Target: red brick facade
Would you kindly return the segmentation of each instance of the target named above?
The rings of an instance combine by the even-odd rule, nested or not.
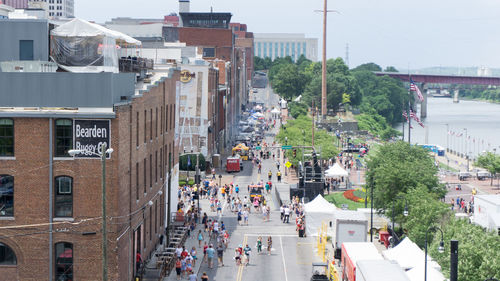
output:
[[[21,117],[14,117],[15,158],[0,158],[0,175],[10,175],[14,177],[14,217],[0,217],[0,242],[10,247],[16,253],[17,266],[0,266],[0,280],[49,280],[50,263],[49,253],[54,253],[54,244],[61,242],[72,243],[73,280],[101,280],[102,274],[101,161],[96,159],[53,158],[52,175],[50,161],[50,138],[53,142],[55,118],[32,118],[27,113]],[[172,77],[165,79],[140,96],[135,96],[132,101],[117,105],[113,109],[115,116],[111,119],[111,146],[115,151],[106,162],[107,208],[108,280],[132,280],[134,269],[137,229],[143,233],[139,250],[145,260],[157,244],[160,236],[165,230],[167,171],[177,163],[178,159],[174,140],[176,83],[179,79],[179,72],[175,71]],[[58,176],[68,176],[73,179],[72,192],[72,218],[54,218],[52,226],[52,245],[49,244],[49,202],[55,199],[49,197],[50,186]],[[60,118],[79,119],[93,119],[76,117],[68,112],[59,112]],[[6,229],[2,227],[23,225],[27,226]],[[53,255],[52,270],[55,271],[55,258]],[[0,111],[0,118],[4,117],[4,112]]]

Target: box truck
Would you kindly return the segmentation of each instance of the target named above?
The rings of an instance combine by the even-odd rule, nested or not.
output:
[[[387,281],[410,281],[410,280],[401,267],[395,261],[383,260],[359,260],[356,265],[356,281],[378,281],[382,280]]]
[[[383,260],[382,255],[378,251],[373,243],[369,242],[348,242],[342,244],[341,266],[342,270],[342,281],[356,281],[357,264],[359,261],[370,260]],[[378,276],[381,277],[379,280],[385,280],[382,276]]]
[[[500,236],[500,193],[495,195],[476,195],[474,198],[474,207],[473,222],[489,230],[496,231]]]
[[[367,242],[368,221],[363,213],[357,211],[345,210],[337,210],[334,214],[333,226],[334,230],[334,236],[335,236],[332,240],[332,245],[335,250],[334,255],[336,259],[340,259],[341,255],[342,243],[349,242]]]

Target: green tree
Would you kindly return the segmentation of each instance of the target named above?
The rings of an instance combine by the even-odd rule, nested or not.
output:
[[[500,173],[500,157],[495,154],[490,152],[486,152],[486,153],[480,155],[477,160],[475,164],[477,166],[485,169],[492,175],[490,185],[493,185],[493,181],[494,175],[495,177],[497,173]]]
[[[297,66],[293,64],[284,64],[279,70],[273,80],[273,87],[274,91],[284,98],[287,99],[291,99],[301,94],[303,90],[304,86],[304,75],[299,72]]]
[[[375,71],[379,72],[382,71],[382,68],[378,65],[372,62],[370,63],[366,63],[358,66],[355,68],[351,70],[353,71]]]
[[[428,152],[423,148],[416,146],[412,146],[405,142],[400,141],[393,143],[389,143],[382,146],[376,151],[370,154],[367,161],[368,170],[366,176],[367,183],[370,188],[374,188],[374,199],[378,208],[385,209],[391,206],[391,200],[401,193],[406,193],[409,189],[418,187],[420,185],[424,186],[428,191],[436,194],[440,197],[444,196],[445,192],[444,187],[440,184],[436,175],[438,170]]]
[[[395,67],[391,66],[387,66],[385,70],[383,71],[386,72],[399,72]]]
[[[290,110],[290,115],[295,119],[299,117],[300,116],[307,115],[308,110],[308,106],[305,104],[301,102],[291,102],[287,104]]]
[[[179,169],[182,170],[188,170],[189,167],[189,171],[195,171],[196,165],[196,154],[185,154],[179,157]],[[200,152],[198,160],[199,166],[200,171],[204,171],[206,169],[205,164],[205,160],[204,156]],[[189,155],[190,164],[188,168],[188,155]]]

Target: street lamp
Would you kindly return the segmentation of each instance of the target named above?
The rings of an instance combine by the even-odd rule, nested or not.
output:
[[[107,143],[102,143],[100,148],[101,154],[86,150],[79,150],[73,149],[68,151],[68,154],[74,157],[79,154],[92,154],[101,157],[102,175],[101,183],[102,187],[102,254],[103,258],[102,265],[102,272],[103,276],[102,280],[105,281],[107,280],[107,237],[106,214],[106,164],[105,160],[107,155],[113,152],[113,148],[107,148]]]
[[[438,251],[439,253],[443,253],[444,251],[444,245],[443,236],[444,236],[443,232],[439,227],[435,226],[432,226],[428,228],[426,232],[425,245],[425,260],[424,277],[424,281],[427,281],[427,252],[428,238],[428,234],[430,230],[434,231],[439,230],[441,234],[441,240],[439,244]]]
[[[373,242],[373,230],[372,232],[373,226],[373,207],[374,201],[373,194],[374,184],[372,184],[370,192],[370,203],[371,207],[370,214],[370,242]]]
[[[221,182],[222,176],[223,175],[219,174],[219,187],[221,187]]]

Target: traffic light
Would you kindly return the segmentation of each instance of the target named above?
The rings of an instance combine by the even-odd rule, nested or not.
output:
[[[297,150],[295,149],[293,149],[293,155],[295,159],[296,157]]]

